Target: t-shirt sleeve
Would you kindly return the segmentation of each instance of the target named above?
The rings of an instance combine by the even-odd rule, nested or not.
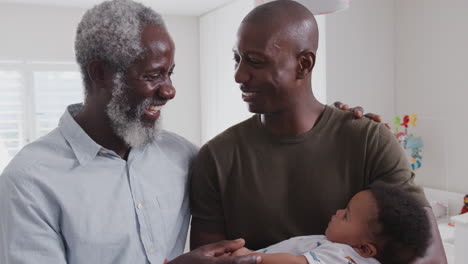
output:
[[[380,181],[393,185],[413,194],[424,206],[430,206],[421,187],[417,186],[414,182],[415,175],[411,170],[407,157],[403,149],[393,134],[383,125],[379,124],[374,131],[369,136],[367,147],[366,173],[368,173],[370,182],[368,183],[371,185]]]
[[[195,159],[191,171],[191,188],[190,195],[192,219],[192,229],[195,230],[211,233],[225,234],[223,209],[220,191],[216,162],[208,145],[204,145],[200,150],[197,157]]]

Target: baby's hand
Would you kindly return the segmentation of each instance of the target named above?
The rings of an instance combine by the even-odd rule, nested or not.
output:
[[[231,256],[241,256],[248,255],[253,253],[255,252],[244,247],[241,248],[231,253]]]

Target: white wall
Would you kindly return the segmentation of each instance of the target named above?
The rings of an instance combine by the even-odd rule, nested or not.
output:
[[[0,4],[0,60],[51,61],[57,61],[74,62],[74,37],[77,25],[85,10],[77,8],[50,7],[14,4]],[[176,44],[176,68],[173,80],[174,85],[177,89],[177,97],[169,103],[163,114],[163,123],[165,128],[178,133],[196,144],[200,144],[200,116],[199,83],[199,47],[198,18],[189,16],[164,16],[171,34]]]
[[[453,192],[468,193],[468,184],[466,154],[468,142],[464,134],[468,127],[468,123],[464,121],[467,111],[465,106],[468,95],[468,83],[466,62],[468,61],[468,37],[466,33],[468,0],[353,0],[348,10],[326,16],[327,40],[327,98],[329,103],[338,100],[354,105],[363,105],[367,111],[383,114],[386,121],[390,121],[395,114],[399,115],[417,113],[420,118],[417,128],[410,131],[422,137],[424,142],[423,167],[417,171],[417,182],[422,185],[438,189],[445,189]]]
[[[425,144],[424,151],[423,166],[418,172],[418,181],[423,185],[439,189],[447,189],[454,192],[468,193],[468,165],[467,158],[468,140],[465,133],[468,129],[466,101],[468,94],[467,64],[468,60],[468,36],[466,27],[468,23],[468,1],[464,0],[396,0],[396,59],[396,109],[398,113],[417,113],[421,116],[417,131],[423,138]]]
[[[366,111],[377,113],[389,118],[394,115],[394,30],[394,0],[353,0],[350,4],[350,8],[343,11],[331,14],[325,16],[326,24],[326,42],[327,48],[326,52],[327,68],[327,101],[331,103],[338,101],[344,102],[354,106],[359,105],[364,107]]]
[[[243,18],[254,6],[253,0],[237,0],[223,7],[208,13],[200,17],[200,48],[201,90],[202,130],[202,144],[231,126],[253,115],[247,110],[246,104],[242,101],[239,86],[234,80],[234,66],[232,49],[235,43],[238,28]],[[320,40],[316,66],[313,73],[313,87],[316,97],[321,101],[326,103],[326,74],[325,67],[326,63],[325,54],[325,32],[324,17],[317,17],[322,38]]]
[[[198,17],[192,16],[164,16],[169,31],[176,45],[176,52],[175,59],[176,67],[174,72],[173,83],[177,91],[175,99],[168,103],[163,115],[163,123],[165,128],[185,137],[195,144],[201,145],[201,120],[200,97],[200,77],[199,28]]]
[[[223,7],[208,13],[200,17],[200,82],[202,127],[202,143],[204,143],[227,128],[251,116],[241,98],[241,93],[238,87],[234,80],[234,65],[232,49],[235,43],[238,26],[243,18],[253,7],[253,1],[249,0],[237,0]]]
[[[74,61],[73,45],[75,32],[83,10],[76,8],[52,8],[41,6],[36,6],[9,4],[0,4],[0,30],[2,42],[0,40],[0,60],[28,60],[51,61]]]

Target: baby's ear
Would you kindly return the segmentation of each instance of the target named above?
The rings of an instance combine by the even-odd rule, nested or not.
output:
[[[375,245],[371,243],[365,243],[353,248],[358,252],[358,254],[361,256],[365,258],[369,258],[374,257],[377,255],[377,249]]]

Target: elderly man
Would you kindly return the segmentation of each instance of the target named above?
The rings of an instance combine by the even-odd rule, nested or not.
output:
[[[204,145],[200,151],[194,165],[191,187],[192,215],[191,244],[192,248],[215,241],[237,237],[245,237],[248,248],[259,249],[295,236],[318,234],[324,234],[328,221],[337,209],[344,208],[353,195],[377,182],[389,183],[415,195],[423,204],[428,205],[422,190],[413,183],[413,174],[402,150],[395,138],[384,126],[366,119],[355,120],[352,114],[323,105],[315,99],[310,86],[318,43],[318,29],[314,17],[306,8],[294,1],[281,0],[265,4],[256,8],[245,17],[238,30],[238,38],[234,48],[236,67],[235,79],[242,91],[242,97],[251,112],[256,113],[253,117],[228,129]],[[433,224],[433,246],[423,263],[446,263],[432,212],[426,208]]]
[[[85,103],[69,106],[61,118],[58,128],[39,140],[26,146],[11,162],[0,178],[0,264],[30,263],[44,264],[75,263],[150,263],[161,264],[167,260],[171,263],[226,263],[251,264],[259,262],[257,257],[239,258],[223,256],[225,252],[233,251],[245,245],[243,240],[227,241],[208,246],[177,258],[183,252],[190,216],[187,191],[188,168],[198,149],[186,140],[172,133],[159,129],[158,122],[162,107],[176,95],[170,78],[174,68],[174,44],[160,16],[152,10],[129,0],[117,0],[102,3],[87,12],[78,26],[75,49],[78,63],[81,67],[85,88]]]

